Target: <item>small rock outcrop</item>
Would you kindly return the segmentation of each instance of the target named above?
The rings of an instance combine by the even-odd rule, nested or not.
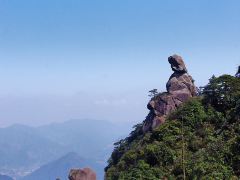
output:
[[[69,177],[68,175],[69,180],[96,180],[96,174],[92,169],[88,168],[83,168],[85,169],[71,169],[69,173]]]
[[[187,69],[183,60],[181,56],[175,55],[168,57],[168,62],[169,62],[174,73],[171,75],[166,85],[167,92],[164,92],[157,95],[151,99],[147,106],[150,111],[144,122],[143,127],[143,132],[146,132],[151,130],[157,127],[163,123],[164,123],[167,115],[178,107],[182,103],[187,101],[188,99],[197,95],[197,90],[194,84],[194,82],[192,78],[188,73]]]
[[[240,67],[239,65],[238,70],[236,74],[235,77],[240,78]]]

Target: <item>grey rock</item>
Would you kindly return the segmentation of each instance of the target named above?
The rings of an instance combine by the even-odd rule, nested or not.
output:
[[[173,111],[184,102],[186,102],[188,99],[197,95],[197,90],[194,84],[194,82],[192,78],[187,72],[187,70],[184,62],[181,56],[175,55],[168,57],[169,64],[170,62],[171,67],[174,72],[170,77],[166,85],[167,92],[164,92],[159,94],[151,99],[147,106],[150,111],[144,122],[143,127],[143,132],[147,132],[157,127],[165,122],[166,118],[167,115]]]

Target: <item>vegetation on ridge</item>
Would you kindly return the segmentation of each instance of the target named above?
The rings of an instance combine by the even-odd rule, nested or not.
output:
[[[151,180],[158,179],[237,179],[240,175],[240,83],[240,79],[229,75],[224,75],[217,78],[213,76],[207,85],[203,88],[199,97],[193,98],[181,106],[174,112],[170,114],[165,123],[157,128],[153,131],[143,134],[142,131],[142,124],[138,124],[128,137],[115,143],[115,148],[109,160],[108,165],[105,170],[106,172],[105,178],[110,180],[147,179]]]

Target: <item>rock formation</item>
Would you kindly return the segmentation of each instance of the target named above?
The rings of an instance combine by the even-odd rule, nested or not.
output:
[[[96,180],[96,173],[92,170],[89,168],[85,168],[83,169],[71,169],[68,177],[69,179],[70,180]]]
[[[192,97],[196,96],[197,90],[194,84],[194,82],[191,76],[189,75],[184,62],[181,56],[175,55],[168,57],[168,62],[170,63],[171,67],[174,72],[170,77],[166,85],[167,91],[168,92],[164,92],[157,95],[151,99],[147,106],[150,111],[144,122],[143,127],[143,132],[146,132],[155,128],[164,123],[167,115],[174,110],[181,104],[186,101],[191,97]]]
[[[235,77],[240,78],[240,65],[238,68],[238,72],[236,73]]]

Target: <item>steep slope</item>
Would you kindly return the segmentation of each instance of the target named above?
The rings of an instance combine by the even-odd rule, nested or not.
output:
[[[129,179],[147,179],[151,180],[164,179],[237,179],[240,175],[240,153],[239,149],[240,145],[240,79],[229,75],[224,75],[217,78],[214,77],[210,79],[209,84],[204,87],[199,97],[190,99],[168,115],[165,122],[153,130],[144,133],[142,128],[143,124],[136,125],[135,130],[131,132],[130,136],[116,143],[108,165],[105,169],[106,171],[106,180]]]
[[[70,169],[74,168],[83,167],[90,167],[96,171],[101,179],[103,176],[102,165],[94,161],[81,158],[77,153],[68,153],[62,157],[45,165],[44,165],[37,170],[31,174],[21,179],[22,180],[55,180],[53,179],[59,178],[63,180],[67,179]]]

